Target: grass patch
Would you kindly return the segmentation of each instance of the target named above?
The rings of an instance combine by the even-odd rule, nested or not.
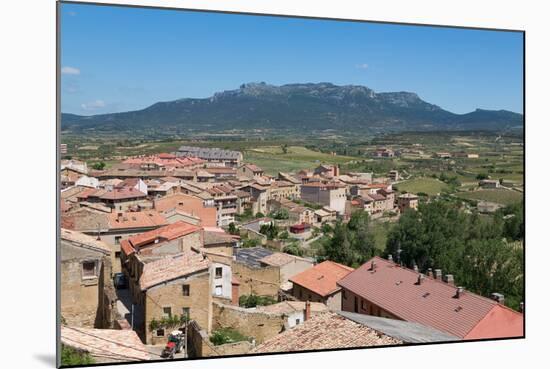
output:
[[[235,342],[248,341],[249,338],[233,328],[226,327],[215,330],[210,337],[210,341],[216,346]]]
[[[449,189],[449,186],[445,183],[437,179],[431,178],[418,178],[398,183],[393,187],[397,188],[401,192],[408,192],[416,194],[419,193],[425,193],[431,196],[437,195],[445,190]]]
[[[524,196],[522,194],[516,191],[500,189],[489,189],[487,190],[482,190],[467,192],[462,192],[455,195],[460,198],[474,200],[483,201],[487,201],[507,205],[520,202]]]

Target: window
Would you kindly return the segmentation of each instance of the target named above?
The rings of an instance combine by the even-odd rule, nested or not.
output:
[[[299,325],[300,323],[300,319],[296,319],[295,322],[296,325]]]
[[[82,274],[83,278],[92,278],[96,277],[96,262],[94,261],[84,261],[82,264]]]
[[[182,316],[188,318],[190,317],[190,309],[189,307],[185,307],[183,308],[182,309]]]
[[[183,296],[189,296],[190,294],[190,286],[188,285],[184,285],[183,284],[182,289]]]
[[[216,267],[215,270],[215,276],[216,278],[220,278],[222,277],[222,273],[223,273],[222,267]]]
[[[172,314],[171,313],[171,307],[163,307],[163,316],[166,318],[170,318]]]
[[[115,236],[114,241],[115,239],[115,243],[116,245],[120,244],[120,239],[121,241],[122,236]]]
[[[116,252],[115,253],[115,258],[120,259],[121,255],[121,253],[122,252],[118,251]]]
[[[161,329],[157,329],[155,332],[156,336],[158,336],[163,337],[165,334],[165,332],[163,328],[159,328]]]
[[[216,287],[215,285],[215,295],[217,296],[221,296],[222,294],[222,287],[221,285],[217,285]]]

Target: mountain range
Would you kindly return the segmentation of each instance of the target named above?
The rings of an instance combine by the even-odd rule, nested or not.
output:
[[[164,129],[218,131],[237,129],[273,129],[312,131],[332,129],[345,132],[366,131],[441,130],[504,130],[523,127],[523,115],[505,110],[476,110],[466,114],[455,114],[423,100],[414,92],[395,92],[377,93],[365,86],[352,85],[338,86],[331,83],[307,83],[276,86],[261,82],[243,84],[238,89],[220,92],[208,98],[185,98],[172,101],[156,103],[142,110],[87,116],[62,113],[61,129],[65,131],[83,132],[89,129],[97,131],[136,131],[144,129]]]

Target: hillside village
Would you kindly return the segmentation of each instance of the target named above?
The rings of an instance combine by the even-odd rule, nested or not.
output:
[[[319,252],[318,243],[321,238],[336,237],[336,227],[354,222],[354,214],[364,214],[372,224],[396,223],[404,215],[417,212],[422,203],[432,201],[415,193],[395,190],[403,174],[391,169],[385,176],[376,176],[371,172],[342,171],[340,165],[319,163],[316,168],[268,175],[259,165],[244,161],[240,151],[182,146],[176,152],[130,156],[103,170],[89,168],[86,162],[73,159],[62,159],[60,170],[61,256],[61,340],[63,345],[97,363],[170,359],[440,342],[523,336],[523,301],[516,310],[506,305],[506,291],[495,291],[483,296],[466,289],[460,280],[441,267],[423,269],[400,257],[400,247],[393,253],[376,249],[349,263]],[[478,187],[489,190],[503,186],[498,180],[483,178]],[[397,154],[387,147],[372,152],[373,157],[391,157]],[[477,154],[437,152],[432,155],[443,160],[454,155],[464,157]],[[478,209],[493,214],[496,209]]]

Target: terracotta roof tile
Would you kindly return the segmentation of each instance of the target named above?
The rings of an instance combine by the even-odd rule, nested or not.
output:
[[[163,197],[161,199],[155,200],[154,207],[157,211],[163,212],[167,212],[173,209],[180,209],[193,216],[200,217],[201,225],[206,226],[216,226],[217,222],[217,210],[213,207],[204,207],[204,200],[196,196],[181,194],[179,193]]]
[[[78,232],[62,228],[61,229],[61,239],[79,245],[90,248],[107,253],[111,253],[111,248],[105,242],[98,240],[94,237]]]
[[[418,273],[381,258],[375,257],[339,281],[338,285],[369,301],[401,319],[426,325],[458,337],[465,338],[481,321],[485,319],[499,303],[495,301],[464,290],[460,297],[456,298],[456,287],[441,281],[426,277],[419,286],[418,282]],[[500,326],[510,327],[499,332],[498,336],[521,336],[523,332],[523,315],[505,307],[501,306],[508,313],[499,315],[497,319],[483,324],[490,324],[496,329]],[[492,338],[493,334],[484,328],[485,338]],[[377,264],[373,272],[371,265],[372,260]]]
[[[202,254],[190,251],[180,254],[164,258],[148,263],[146,263],[143,268],[143,272],[140,278],[140,287],[142,291],[164,282],[183,277],[187,275],[208,269],[210,263],[208,259],[204,258]]]
[[[155,242],[155,240],[159,240],[159,242],[170,241],[201,230],[201,227],[196,226],[183,221],[179,221],[169,225],[133,236],[127,239],[127,240],[133,248],[146,245]]]
[[[289,279],[290,281],[303,287],[321,296],[326,296],[331,294],[340,289],[340,288],[336,283],[355,269],[330,261],[325,261],[315,266],[296,275]]]
[[[61,342],[65,345],[75,349],[84,351],[95,357],[119,361],[137,361],[150,360],[150,355],[146,348],[137,335],[135,331],[131,330],[97,329],[77,327],[61,326]]]
[[[264,342],[252,350],[251,353],[260,353],[313,350],[322,350],[340,348],[347,348],[377,346],[401,344],[403,342],[380,333],[366,326],[354,322],[334,313],[328,312],[314,315],[308,320],[303,323],[280,334]]]

